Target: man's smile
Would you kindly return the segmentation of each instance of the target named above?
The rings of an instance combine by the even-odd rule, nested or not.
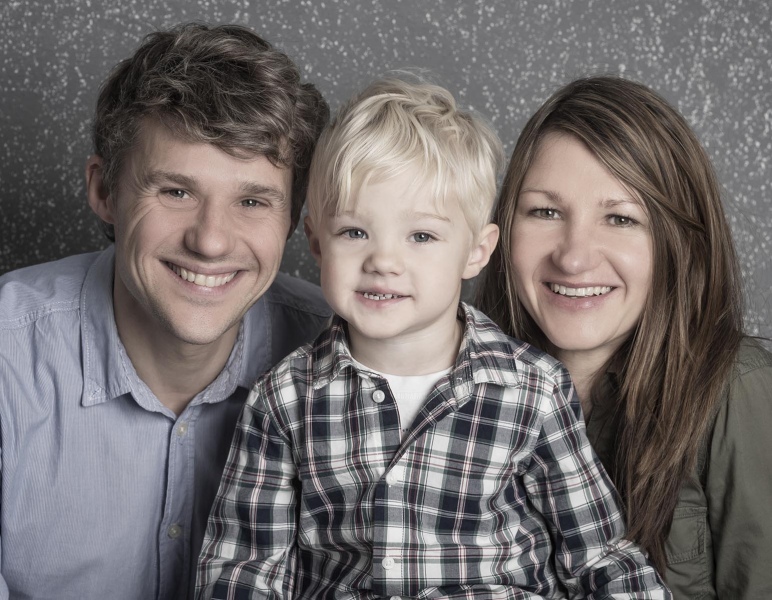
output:
[[[237,271],[222,275],[207,275],[193,272],[172,263],[166,262],[167,266],[182,279],[202,287],[213,288],[219,287],[228,283],[237,275]]]

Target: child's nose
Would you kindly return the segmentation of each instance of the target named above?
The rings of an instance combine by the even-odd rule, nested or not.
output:
[[[363,265],[364,269],[367,273],[371,273],[384,275],[391,274],[400,274],[404,269],[404,258],[398,248],[394,244],[386,243],[373,244],[371,252],[368,255]]]

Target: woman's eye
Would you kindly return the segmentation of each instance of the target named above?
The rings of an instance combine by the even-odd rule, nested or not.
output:
[[[348,229],[343,232],[345,236],[354,239],[362,239],[366,238],[366,234],[362,229],[351,228],[353,229]]]
[[[425,243],[431,241],[433,238],[431,234],[424,232],[418,232],[412,235],[413,240],[418,243]]]
[[[609,219],[612,225],[623,227],[628,227],[637,224],[637,221],[630,217],[622,215],[610,215]]]
[[[539,208],[531,210],[531,214],[539,218],[546,219],[555,219],[559,216],[557,210],[550,208]]]

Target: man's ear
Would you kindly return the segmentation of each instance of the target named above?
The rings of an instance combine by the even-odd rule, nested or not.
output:
[[[321,268],[321,249],[318,236],[314,231],[314,225],[310,216],[306,216],[304,220],[304,231],[309,243],[309,247],[312,255],[316,261],[317,265]]]
[[[499,229],[497,225],[489,222],[482,230],[479,234],[476,244],[469,253],[469,259],[465,269],[462,275],[462,279],[470,279],[478,275],[485,266],[487,265],[499,239]]]
[[[103,177],[103,159],[97,155],[91,155],[87,160],[85,171],[86,181],[86,187],[89,205],[96,215],[103,221],[110,224],[114,224],[113,203],[107,190]]]

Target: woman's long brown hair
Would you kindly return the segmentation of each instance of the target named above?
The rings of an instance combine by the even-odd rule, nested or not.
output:
[[[478,284],[477,305],[510,334],[548,351],[553,349],[520,301],[511,268],[510,241],[514,215],[522,183],[545,135],[554,131],[575,136],[642,202],[649,218],[653,247],[652,287],[636,330],[610,362],[620,375],[621,428],[612,477],[625,503],[629,537],[644,547],[662,574],[667,566],[665,547],[681,485],[694,469],[698,448],[710,426],[742,336],[742,295],[739,269],[730,231],[720,200],[720,187],[708,157],[684,118],[661,97],[642,84],[615,77],[602,76],[579,79],[556,91],[529,120],[519,138],[510,161],[495,216],[503,240]],[[590,395],[598,393],[602,370]]]

